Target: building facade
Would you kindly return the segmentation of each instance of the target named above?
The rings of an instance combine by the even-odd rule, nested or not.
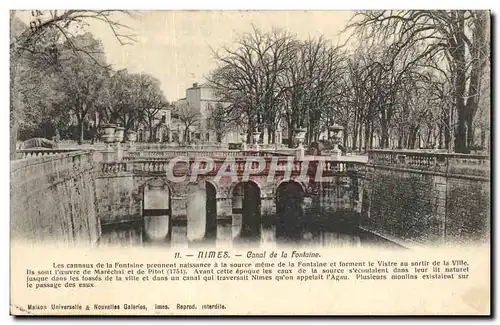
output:
[[[195,83],[190,88],[186,89],[186,96],[171,104],[178,108],[182,107],[192,109],[198,113],[197,121],[191,126],[189,132],[191,136],[190,139],[195,142],[208,143],[217,143],[217,135],[214,129],[209,124],[211,107],[221,103],[216,97],[213,87],[208,83],[201,84]],[[241,142],[239,132],[235,127],[226,131],[221,140],[222,143],[234,143]],[[184,130],[184,125],[179,121],[179,129]]]

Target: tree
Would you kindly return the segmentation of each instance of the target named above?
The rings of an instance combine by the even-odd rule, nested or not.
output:
[[[252,32],[237,37],[235,41],[235,48],[224,47],[219,51],[214,51],[214,57],[218,65],[208,78],[215,88],[218,99],[227,104],[226,108],[228,120],[239,120],[244,119],[248,124],[247,133],[249,139],[252,132],[256,127],[262,131],[266,127],[270,137],[274,137],[274,131],[279,120],[279,103],[285,89],[279,89],[278,84],[279,76],[287,66],[286,62],[290,58],[289,54],[292,49],[292,37],[282,30],[273,30],[269,33],[265,33],[254,27]]]
[[[201,116],[201,114],[192,106],[188,103],[183,103],[174,107],[174,111],[173,112],[172,117],[177,118],[180,120],[184,127],[183,142],[190,142],[189,133],[190,127],[198,122]]]
[[[322,37],[301,42],[295,40],[290,60],[288,60],[286,68],[279,79],[280,88],[284,94],[282,102],[282,114],[288,125],[288,135],[291,139],[296,128],[303,127],[307,128],[306,139],[307,143],[318,139],[319,134],[324,127],[321,123],[331,124],[331,114],[334,108],[340,106],[341,98],[341,82],[345,67],[344,57],[338,48],[334,47]]]
[[[344,69],[344,57],[339,49],[333,46],[322,37],[305,41],[299,41],[286,32],[279,30],[273,30],[267,33],[255,28],[251,33],[238,36],[234,48],[223,47],[221,51],[215,51],[214,55],[219,67],[213,71],[209,79],[215,87],[218,98],[229,105],[225,108],[228,121],[244,120],[247,124],[248,138],[255,127],[262,131],[267,128],[270,141],[274,141],[275,133],[278,124],[284,118],[288,125],[288,136],[293,138],[294,128],[307,127],[307,142],[318,138],[322,118],[328,109],[340,102],[339,81]]]
[[[76,118],[79,135],[78,136],[78,143],[82,145],[84,138],[84,123],[96,108],[95,104],[99,99],[109,76],[108,71],[102,67],[106,65],[101,42],[93,38],[89,32],[71,39],[63,44],[61,52],[61,62],[58,83],[56,87],[59,92],[63,95],[60,104],[68,111],[72,112]],[[93,53],[93,58],[76,54],[71,49],[75,45]]]
[[[140,106],[141,98],[141,92],[139,86],[140,74],[130,74],[126,69],[115,72],[111,79],[109,93],[110,91],[110,97],[106,115],[109,122],[123,127],[127,130],[134,129],[137,122],[141,120],[143,112],[142,111],[143,107]]]
[[[115,72],[111,77],[107,91],[103,93],[106,99],[102,101],[107,104],[102,106],[100,114],[107,123],[120,124],[127,130],[136,128],[138,122],[142,122],[148,126],[150,134],[150,141],[155,141],[153,136],[155,129],[155,117],[161,109],[166,108],[168,104],[163,93],[160,88],[160,82],[155,78],[146,74],[130,74],[126,69]]]
[[[155,126],[154,124],[155,118],[161,109],[167,108],[168,104],[162,91],[160,88],[160,82],[155,78],[146,74],[142,74],[137,77],[135,86],[137,87],[139,97],[137,100],[139,110],[141,114],[142,121],[147,125],[150,133],[149,139],[153,142],[154,136],[154,130]]]
[[[418,55],[408,65],[419,64],[436,70],[446,75],[448,79],[452,80],[453,88],[454,107],[457,113],[457,123],[455,141],[455,151],[465,153],[469,152],[474,140],[474,127],[473,122],[479,102],[482,76],[489,59],[489,39],[488,35],[489,19],[487,11],[427,10],[407,10],[403,11],[374,11],[358,12],[348,28],[354,27],[359,35],[363,35],[365,40],[379,41],[383,39],[392,41],[391,46],[394,52],[393,60],[398,57],[398,53],[411,48],[418,50]]]
[[[224,136],[229,130],[231,126],[231,124],[228,120],[226,115],[226,111],[223,106],[219,101],[215,106],[210,104],[208,108],[209,112],[208,125],[216,134],[217,142],[221,143]]]
[[[56,36],[52,33],[47,33],[43,42],[36,48],[37,54],[26,52],[21,56],[17,58],[15,68],[13,65],[13,60],[11,60],[11,69],[15,69],[17,73],[11,73],[11,84],[15,83],[16,87],[11,87],[11,126],[15,120],[19,128],[18,135],[19,139],[24,140],[34,137],[44,137],[49,138],[55,135],[57,127],[68,117],[54,102],[58,101],[58,93],[53,90],[53,82],[56,72],[53,65],[54,59],[58,58],[53,55],[52,48],[45,48],[43,44],[50,42]],[[11,37],[16,37],[17,34],[25,30],[26,26],[22,21],[14,17],[12,21]],[[16,106],[16,111],[12,108]]]
[[[19,119],[23,112],[20,79],[23,68],[20,66],[26,53],[37,56],[41,59],[47,59],[45,63],[52,63],[54,58],[57,58],[57,49],[62,39],[67,40],[74,36],[70,31],[76,27],[85,27],[91,21],[99,21],[109,26],[115,36],[122,45],[134,40],[132,36],[120,31],[128,27],[120,23],[116,14],[121,13],[131,15],[126,11],[102,10],[98,11],[84,10],[32,10],[32,19],[29,26],[20,23],[15,10],[10,10],[10,25],[11,29],[10,40],[10,122],[11,140],[10,153],[11,159],[15,159],[15,151],[18,134]],[[73,46],[73,50],[92,58],[94,54],[83,49]]]

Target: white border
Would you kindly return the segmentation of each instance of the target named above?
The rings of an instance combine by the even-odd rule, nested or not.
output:
[[[0,306],[2,318],[1,324],[14,322],[13,317],[9,317],[9,290],[9,265],[8,261],[10,252],[9,243],[10,214],[9,207],[9,200],[10,192],[8,171],[9,167],[8,149],[9,145],[9,87],[8,26],[9,17],[8,9],[56,8],[60,9],[73,8],[80,8],[97,9],[101,8],[146,9],[211,9],[282,10],[335,10],[370,9],[419,9],[423,8],[436,9],[492,9],[494,15],[498,13],[499,1],[474,0],[464,1],[449,1],[421,0],[412,2],[390,1],[368,1],[352,0],[335,3],[318,0],[273,2],[267,0],[235,1],[213,0],[209,1],[197,0],[186,0],[175,2],[143,0],[139,1],[109,1],[105,2],[97,0],[75,1],[47,0],[43,2],[33,0],[29,1],[3,1],[1,14],[4,18],[0,27],[2,28],[0,44],[4,47],[0,53],[2,57],[0,61],[2,69],[2,103],[0,111],[0,121],[4,124],[0,129],[0,141],[2,157],[1,163],[2,171],[1,192],[0,196],[1,202],[3,223],[2,244],[2,268],[1,281],[3,282],[1,295]],[[78,319],[82,323],[103,323],[103,319]],[[420,319],[416,321],[428,324],[437,323],[439,319]],[[498,34],[498,22],[495,23],[493,38]],[[163,319],[159,321],[178,322],[180,319]],[[333,322],[342,323],[347,321],[342,319],[332,319]],[[497,126],[500,114],[497,112],[494,117]],[[498,237],[498,220],[496,220],[495,233]],[[497,74],[494,74],[494,85],[498,84]],[[499,146],[496,136],[494,153]],[[495,264],[495,270],[499,270],[497,258]],[[492,52],[496,54],[496,41]],[[348,322],[364,321],[349,319]],[[269,320],[258,319],[258,323]],[[500,202],[497,192],[496,202]],[[23,320],[28,323],[35,320]],[[479,320],[466,320],[472,322],[476,322]],[[114,319],[121,322],[125,319]],[[379,321],[386,322],[385,318]],[[492,91],[495,98],[496,92]]]

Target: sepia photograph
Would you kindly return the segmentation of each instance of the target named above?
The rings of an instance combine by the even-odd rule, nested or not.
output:
[[[40,10],[10,10],[10,244],[36,250],[51,244],[64,252],[78,247],[101,255],[109,249],[125,256],[130,252],[164,252],[176,262],[214,259],[268,259],[275,255],[294,259],[321,258],[322,251],[371,249],[379,253],[411,254],[422,249],[475,248],[489,256],[491,236],[491,28],[491,12],[486,10],[200,10]],[[39,294],[76,268],[93,270],[97,276],[116,273],[96,273],[94,264],[52,260],[48,259],[20,269],[23,291],[33,282]],[[354,280],[377,280],[375,273],[409,273],[391,279],[420,279],[418,272],[430,272],[429,279],[438,279],[441,258],[406,265],[380,258],[374,265],[390,271],[359,271]],[[145,266],[151,276],[182,273],[188,268],[196,269],[190,280],[203,279],[213,264]],[[313,271],[306,280],[351,280],[348,275],[331,275],[339,269],[323,270],[321,262],[300,260],[297,280],[306,269],[320,267],[321,279]],[[489,269],[489,265],[452,258],[449,273],[453,280],[468,278],[472,267]],[[44,306],[22,299],[12,313],[46,311]],[[365,264],[345,260],[329,264],[351,273]],[[120,261],[107,268],[142,269],[135,261]],[[189,312],[206,308],[182,303],[176,309]],[[266,280],[267,273],[248,273],[249,279]],[[142,304],[132,304],[128,311],[140,312]],[[206,305],[223,311],[222,301]],[[18,255],[11,246],[12,264]],[[53,314],[66,308],[51,306]]]

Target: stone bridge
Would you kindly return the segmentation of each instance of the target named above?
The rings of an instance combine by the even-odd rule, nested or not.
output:
[[[104,224],[117,223],[135,220],[144,216],[165,215],[171,216],[173,221],[205,220],[206,234],[217,220],[227,220],[240,225],[252,233],[261,223],[280,224],[275,218],[292,214],[287,209],[294,207],[297,212],[302,215],[300,222],[305,223],[315,222],[325,224],[320,216],[329,216],[333,221],[338,213],[343,216],[359,214],[361,210],[362,183],[365,163],[356,158],[307,157],[298,161],[295,157],[271,152],[211,152],[199,151],[183,152],[152,151],[139,154],[126,155],[119,161],[102,162],[96,176],[98,206],[104,208],[99,210],[100,221]],[[290,221],[282,221],[285,228]]]
[[[94,241],[99,237],[102,226],[142,222],[151,229],[166,228],[161,223],[179,222],[198,223],[198,230],[188,227],[188,235],[192,240],[213,236],[215,222],[225,220],[241,225],[241,232],[255,233],[259,223],[276,225],[276,233],[292,233],[305,224],[321,229],[340,227],[373,234],[378,238],[408,247],[431,243],[445,243],[489,240],[490,226],[490,161],[488,156],[404,151],[372,150],[364,161],[357,157],[295,157],[294,152],[247,151],[153,150],[115,152],[68,150],[23,150],[18,152],[19,159],[11,162],[11,233],[13,238],[52,239],[72,243],[79,241]]]

